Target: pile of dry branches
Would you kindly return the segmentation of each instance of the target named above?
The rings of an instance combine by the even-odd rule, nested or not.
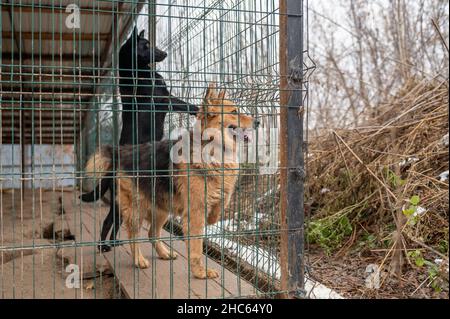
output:
[[[448,81],[443,82],[411,79],[390,102],[380,107],[379,116],[363,126],[353,129],[332,131],[311,139],[308,169],[307,201],[312,208],[308,235],[311,242],[318,244],[330,252],[340,252],[358,247],[384,248],[387,253],[382,264],[390,260],[391,269],[401,272],[402,265],[415,262],[423,251],[448,263],[448,223],[449,211],[448,178],[449,162],[448,139]]]

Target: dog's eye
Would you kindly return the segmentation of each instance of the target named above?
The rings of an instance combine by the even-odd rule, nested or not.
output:
[[[237,114],[238,112],[236,109],[231,112],[233,114]]]

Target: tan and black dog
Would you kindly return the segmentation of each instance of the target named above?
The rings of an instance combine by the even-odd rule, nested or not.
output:
[[[116,199],[119,203],[121,214],[127,229],[135,265],[140,268],[146,268],[151,264],[141,253],[139,243],[135,242],[144,219],[150,223],[149,238],[160,238],[162,229],[169,216],[169,210],[182,218],[183,233],[186,237],[190,265],[193,275],[197,278],[214,278],[219,276],[216,270],[204,268],[202,261],[203,237],[206,222],[211,225],[220,219],[222,208],[226,209],[229,204],[237,179],[239,163],[235,161],[225,161],[221,158],[207,161],[177,163],[172,160],[170,154],[173,141],[161,141],[132,146],[121,146],[120,150],[107,146],[102,148],[88,160],[86,173],[92,177],[100,178],[113,170],[113,162],[119,163],[116,173],[117,192]],[[225,90],[217,94],[214,85],[210,85],[206,93],[203,104],[197,116],[197,123],[201,125],[201,133],[212,128],[224,133],[217,142],[215,138],[200,142],[202,146],[212,142],[221,143],[220,146],[236,151],[237,137],[234,133],[238,128],[248,129],[257,124],[251,116],[241,114],[235,104],[225,98]],[[154,247],[159,257],[163,259],[173,259],[177,256],[160,241],[152,240]],[[190,141],[190,152],[192,157],[194,144],[192,131],[189,135]]]

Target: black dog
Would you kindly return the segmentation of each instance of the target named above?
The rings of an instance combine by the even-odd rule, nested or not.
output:
[[[181,112],[187,112],[191,114],[196,114],[198,110],[197,106],[185,102],[170,94],[162,76],[150,68],[149,64],[153,62],[161,62],[166,58],[167,54],[157,48],[152,48],[148,40],[143,37],[143,30],[138,36],[136,27],[131,36],[121,48],[119,54],[119,60],[120,90],[122,102],[122,129],[119,144],[121,145],[146,143],[152,141],[158,141],[162,139],[164,132],[164,120],[168,111]],[[112,173],[106,175],[101,184],[97,185],[93,191],[82,195],[81,200],[88,202],[93,202],[104,196],[107,190],[111,190],[110,210],[103,224],[101,232],[101,243],[105,241],[110,229],[114,225],[110,240],[114,243],[122,222],[120,216],[118,204],[115,200],[115,188],[114,177]],[[111,249],[107,244],[100,244],[100,251],[105,252]]]

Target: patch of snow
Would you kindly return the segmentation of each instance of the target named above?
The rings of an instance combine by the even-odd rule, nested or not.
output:
[[[321,188],[320,194],[325,194],[331,191],[329,188],[323,188],[322,190]]]
[[[449,133],[447,133],[441,140],[441,144],[446,147],[450,146],[449,145]]]
[[[256,199],[256,202],[258,202],[262,201],[267,198],[267,197],[272,196],[277,193],[280,189],[280,185],[278,184],[276,188],[277,189],[271,189],[269,190],[260,197]]]
[[[227,225],[226,226],[226,230],[230,232],[237,232],[239,229],[238,225],[233,221],[235,220],[233,220]]]
[[[449,170],[446,171],[442,173],[441,173],[439,177],[441,182],[444,182],[448,180],[449,178]]]
[[[246,225],[245,229],[250,231],[253,230],[259,229],[259,226],[262,221],[267,220],[267,216],[266,213],[258,212],[254,215],[253,215],[249,222]]]
[[[307,277],[306,276],[305,284],[305,288],[307,297],[313,299],[344,299],[344,297],[333,290],[320,283],[317,282]]]
[[[400,168],[401,167],[407,166],[419,161],[420,160],[416,157],[409,157],[409,158],[402,160],[399,164]]]
[[[413,215],[413,217],[415,217],[420,216],[425,214],[428,210],[420,206],[418,206],[415,211]]]
[[[442,267],[442,268],[440,269],[444,268],[444,269],[447,273],[449,272],[449,268],[448,261],[443,262],[445,261],[443,259],[437,258],[439,259],[435,259],[434,262],[436,265]],[[446,265],[448,267],[445,267]],[[445,266],[443,267],[441,266]]]
[[[243,245],[231,240],[229,236],[225,236],[225,231],[233,224],[233,220],[225,220],[213,225],[208,226],[206,230],[208,241],[217,245],[222,249],[224,249],[231,255],[238,258],[253,267],[265,273],[271,277],[275,277],[277,280],[281,278],[280,266],[276,254],[260,247],[253,245]],[[317,282],[306,276],[305,283],[305,289],[309,298],[316,299],[343,299],[343,297],[336,292],[320,283]],[[258,213],[256,219],[259,217],[266,214]]]

